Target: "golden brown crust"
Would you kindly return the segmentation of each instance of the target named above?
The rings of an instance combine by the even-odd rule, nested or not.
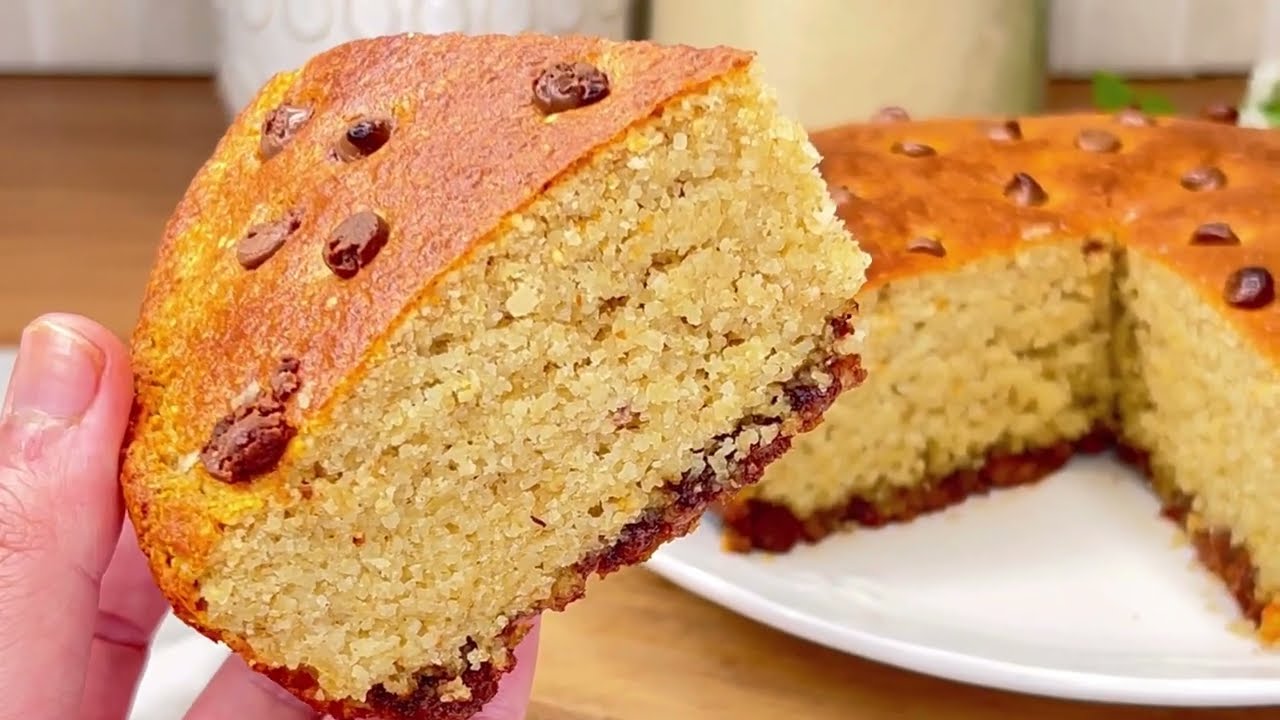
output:
[[[989,137],[993,126],[1002,128],[1005,118],[857,124],[816,132],[812,139],[823,157],[822,172],[832,187],[846,187],[852,197],[840,205],[840,215],[872,259],[866,289],[871,290],[900,277],[950,271],[979,258],[1012,253],[1016,247],[1037,238],[1096,237],[1108,243],[1116,241],[1168,265],[1193,283],[1205,300],[1269,357],[1280,360],[1280,303],[1249,311],[1229,306],[1223,296],[1228,275],[1245,265],[1258,265],[1280,274],[1280,244],[1270,242],[1271,211],[1280,197],[1280,187],[1271,180],[1280,157],[1280,138],[1271,132],[1187,119],[1156,118],[1150,125],[1127,124],[1120,116],[1078,114],[1018,118],[1018,139]],[[1018,172],[1030,175],[1048,196],[1042,204],[1024,205],[1005,195],[1005,187]],[[1189,239],[1200,225],[1215,222],[1227,223],[1241,241],[1239,245],[1193,245]],[[1190,189],[1181,181],[1186,173],[1203,168],[1218,169],[1226,184],[1215,189]],[[908,251],[908,242],[921,236],[935,238],[946,250],[945,256]],[[935,151],[928,155],[896,153],[893,147],[907,143],[928,145]],[[1109,136],[1120,145],[1112,152],[1099,152],[1098,138]],[[1077,145],[1082,132],[1092,133],[1091,151]]]
[[[299,426],[320,419],[327,400],[340,386],[358,381],[362,361],[413,300],[511,213],[524,205],[560,174],[676,96],[751,61],[750,54],[723,48],[705,50],[583,38],[426,36],[408,35],[347,43],[315,57],[301,71],[276,76],[234,122],[181,201],[166,228],[133,339],[138,397],[136,423],[144,442],[127,445],[123,464],[126,496],[147,548],[194,562],[206,552],[224,518],[205,511],[221,506],[232,517],[256,500],[241,490],[198,479],[180,488],[155,487],[151,479],[170,471],[186,454],[199,450],[230,399],[205,388],[243,388],[263,378],[282,354],[299,358],[309,411],[291,403],[288,419]],[[613,90],[604,101],[548,119],[533,105],[531,85],[543,67],[565,60],[588,59],[607,71]],[[372,208],[389,222],[391,237],[375,259],[352,279],[339,278],[323,261],[329,234],[351,214]],[[250,271],[237,262],[236,242],[251,227],[283,216],[297,209],[302,222],[273,257]],[[347,163],[331,153],[350,122],[369,116],[393,118],[392,139],[371,156]],[[309,109],[311,114],[279,152],[265,160],[258,151],[263,121],[281,103]],[[153,503],[155,493],[178,494],[195,490],[211,495],[197,509],[178,502]],[[175,589],[189,595],[190,572]],[[201,312],[175,312],[174,307],[201,307]],[[146,513],[150,506],[163,507],[163,516]]]

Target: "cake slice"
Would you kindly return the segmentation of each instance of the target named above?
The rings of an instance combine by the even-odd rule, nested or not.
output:
[[[874,259],[860,299],[867,383],[838,399],[821,426],[807,434],[756,483],[723,504],[728,543],[733,549],[784,552],[844,529],[904,522],[994,488],[1031,483],[1059,468],[1077,451],[1099,451],[1118,438],[1122,455],[1147,472],[1169,515],[1183,523],[1206,566],[1221,575],[1264,640],[1280,640],[1280,449],[1271,430],[1280,419],[1280,306],[1275,303],[1274,273],[1280,265],[1280,245],[1269,236],[1280,191],[1271,179],[1280,156],[1280,140],[1272,133],[1126,111],[1112,115],[902,121],[902,113],[813,134],[842,217]]]
[[[853,304],[869,260],[840,222],[816,166],[819,157],[798,125],[779,115],[747,52],[572,38],[407,35],[346,43],[272,79],[233,123],[168,223],[133,340],[138,399],[123,462],[124,498],[156,577],[181,619],[230,648],[311,705],[338,718],[468,718],[490,699],[532,617],[580,597],[587,578],[642,561],[663,541],[688,532],[708,504],[751,482],[846,389],[861,381]]]

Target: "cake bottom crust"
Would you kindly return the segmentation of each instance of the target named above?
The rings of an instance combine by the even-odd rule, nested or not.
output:
[[[726,529],[725,544],[731,550],[742,552],[756,550],[779,553],[787,552],[800,543],[814,543],[844,528],[853,526],[874,527],[910,521],[920,516],[940,511],[996,488],[1012,487],[1036,482],[1065,465],[1075,452],[1100,452],[1108,446],[1109,433],[1099,429],[1075,441],[1066,441],[1020,453],[991,453],[980,467],[956,472],[909,487],[893,488],[880,500],[857,495],[851,496],[843,504],[819,510],[806,516],[798,516],[785,506],[757,498],[731,499],[717,509]]]
[[[841,393],[858,385],[866,378],[857,355],[821,355],[802,368],[784,388],[790,411],[784,418],[747,417],[740,421],[734,431],[711,441],[708,450],[751,431],[761,438],[761,428],[775,427],[771,440],[756,442],[719,472],[706,463],[698,472],[688,471],[668,484],[662,501],[649,508],[640,518],[626,525],[613,544],[587,555],[559,576],[549,600],[512,621],[503,634],[505,647],[514,648],[527,632],[533,617],[545,610],[561,610],[584,594],[589,576],[602,576],[646,560],[662,543],[690,532],[707,509],[733,492],[758,481],[768,464],[788,450],[795,435],[812,430],[821,422],[823,415]],[[417,687],[408,695],[396,695],[377,685],[362,702],[320,699],[313,675],[305,669],[283,669],[258,664],[254,667],[318,711],[339,720],[465,720],[477,714],[497,692],[500,678],[514,667],[514,657],[502,668],[489,661],[458,676],[435,674],[431,668],[418,677]],[[832,321],[832,333],[837,341],[853,332],[844,315]],[[456,688],[460,680],[466,690],[463,698],[445,699],[450,687]],[[809,376],[817,369],[830,381],[820,387],[812,383]],[[464,658],[471,648],[462,647],[459,652]]]
[[[896,489],[878,503],[860,496],[851,497],[841,506],[824,509],[801,518],[782,505],[753,498],[728,500],[717,509],[725,528],[725,548],[735,552],[763,551],[783,554],[801,543],[814,543],[847,527],[876,527],[905,521],[958,504],[972,496],[986,493],[995,488],[1010,487],[1036,482],[1062,467],[1076,452],[1097,453],[1114,447],[1118,458],[1141,472],[1162,503],[1162,514],[1184,528],[1201,564],[1222,581],[1236,601],[1243,615],[1258,627],[1260,638],[1267,643],[1280,642],[1280,596],[1268,599],[1259,596],[1256,586],[1257,568],[1245,546],[1233,542],[1230,531],[1222,528],[1205,529],[1191,527],[1192,497],[1152,477],[1148,452],[1116,440],[1110,430],[1098,429],[1081,438],[1018,454],[991,454],[979,469],[962,471],[909,488]]]

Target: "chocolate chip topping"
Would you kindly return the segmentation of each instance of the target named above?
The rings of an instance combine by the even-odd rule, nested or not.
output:
[[[891,152],[914,158],[926,157],[936,155],[935,149],[926,144],[907,141],[895,142],[891,147]]]
[[[906,122],[910,121],[910,117],[906,110],[897,106],[888,106],[880,109],[872,116],[871,121],[877,123],[887,123]]]
[[[263,121],[259,149],[263,159],[269,159],[279,153],[293,136],[309,118],[311,114],[310,109],[286,104],[282,104],[271,111]]]
[[[1228,224],[1221,222],[1210,222],[1200,226],[1192,233],[1191,244],[1196,245],[1240,245],[1240,240]]]
[[[388,120],[380,118],[367,118],[356,122],[349,126],[334,148],[334,153],[340,160],[349,162],[371,155],[377,151],[390,140],[392,132],[391,124]]]
[[[907,250],[911,252],[931,255],[937,257],[943,257],[947,254],[945,248],[941,242],[933,237],[922,236],[914,238],[907,243]]]
[[[1185,172],[1180,179],[1181,186],[1190,191],[1209,191],[1221,189],[1227,185],[1227,177],[1219,168],[1211,166],[1199,166]]]
[[[1222,102],[1216,102],[1205,106],[1201,111],[1201,115],[1204,119],[1215,122],[1233,125],[1237,124],[1239,120],[1239,113],[1237,108],[1230,104]]]
[[[1121,146],[1120,140],[1114,135],[1106,131],[1094,129],[1084,129],[1076,136],[1075,143],[1076,147],[1084,151],[1094,153],[1109,153],[1117,151]]]
[[[277,367],[272,374],[269,383],[270,390],[275,398],[282,402],[288,399],[297,392],[301,385],[299,374],[300,362],[295,356],[287,356],[282,357]]]
[[[1029,175],[1018,171],[1005,186],[1003,191],[1006,198],[1018,205],[1026,207],[1040,205],[1047,201],[1048,196],[1044,189]]]
[[[340,278],[347,279],[353,277],[373,260],[389,238],[389,228],[385,220],[372,211],[362,211],[347,218],[333,232],[325,247],[325,261],[329,268]]]
[[[296,432],[286,421],[284,404],[300,387],[300,361],[292,355],[284,355],[270,376],[268,394],[243,404],[217,422],[209,440],[202,449],[200,458],[207,471],[216,478],[230,482],[241,482],[272,469],[283,455],[285,448]]]
[[[856,197],[846,186],[840,185],[838,186],[829,186],[829,193],[831,198],[838,208],[852,201]]]
[[[1010,119],[1003,122],[987,126],[986,131],[986,136],[991,140],[999,142],[1008,142],[1022,140],[1022,133],[1020,125],[1018,121]]]
[[[1233,272],[1227,279],[1224,289],[1224,297],[1227,303],[1235,307],[1245,309],[1259,309],[1272,303],[1275,298],[1275,287],[1272,275],[1264,268],[1256,266],[1248,266]]]
[[[1086,239],[1082,245],[1082,251],[1086,256],[1106,250],[1108,246],[1103,240],[1091,237]]]
[[[1116,114],[1116,120],[1122,125],[1134,127],[1142,127],[1151,126],[1155,124],[1152,118],[1137,108],[1125,108]]]
[[[583,62],[565,63],[558,63],[543,71],[533,83],[533,94],[534,104],[545,114],[554,114],[591,105],[607,97],[610,91],[610,81],[605,73],[593,65]]]
[[[286,422],[283,404],[272,398],[264,398],[244,405],[218,421],[208,442],[201,451],[200,458],[207,471],[214,477],[227,482],[242,482],[274,468],[296,431]]]
[[[241,266],[248,270],[256,269],[273,256],[301,224],[301,213],[296,210],[289,210],[278,220],[258,224],[250,228],[237,244],[236,253],[237,259]]]

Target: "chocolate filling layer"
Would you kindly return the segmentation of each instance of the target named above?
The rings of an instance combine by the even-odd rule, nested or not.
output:
[[[729,549],[743,552],[755,549],[770,552],[786,552],[801,542],[814,543],[846,526],[879,527],[893,523],[907,522],[923,515],[943,510],[975,495],[984,494],[994,488],[1011,487],[1035,482],[1062,467],[1076,451],[1099,452],[1107,446],[1107,434],[1096,430],[1073,442],[1063,441],[1048,447],[1015,454],[993,452],[979,468],[960,471],[910,487],[892,488],[879,500],[854,495],[842,505],[821,510],[804,517],[798,517],[787,507],[756,498],[729,501],[720,508],[720,515],[727,528],[726,544]]]
[[[1098,453],[1113,446],[1114,440],[1110,432],[1101,428],[1073,442],[1060,442],[1048,447],[1018,454],[992,454],[979,469],[960,472],[910,488],[899,488],[878,503],[863,497],[851,497],[844,505],[799,517],[781,505],[755,499],[731,500],[720,507],[719,514],[726,527],[725,544],[731,550],[741,552],[756,550],[783,553],[803,542],[813,543],[847,526],[879,527],[894,522],[902,522],[958,504],[969,497],[1001,487],[1010,487],[1039,481],[1064,465],[1075,452]],[[1191,530],[1188,525],[1193,498],[1152,476],[1148,452],[1115,442],[1117,457],[1143,474],[1162,502],[1162,514],[1184,527],[1201,563],[1224,582],[1246,617],[1257,624],[1267,604],[1256,592],[1256,566],[1245,547],[1235,543],[1226,529]]]

